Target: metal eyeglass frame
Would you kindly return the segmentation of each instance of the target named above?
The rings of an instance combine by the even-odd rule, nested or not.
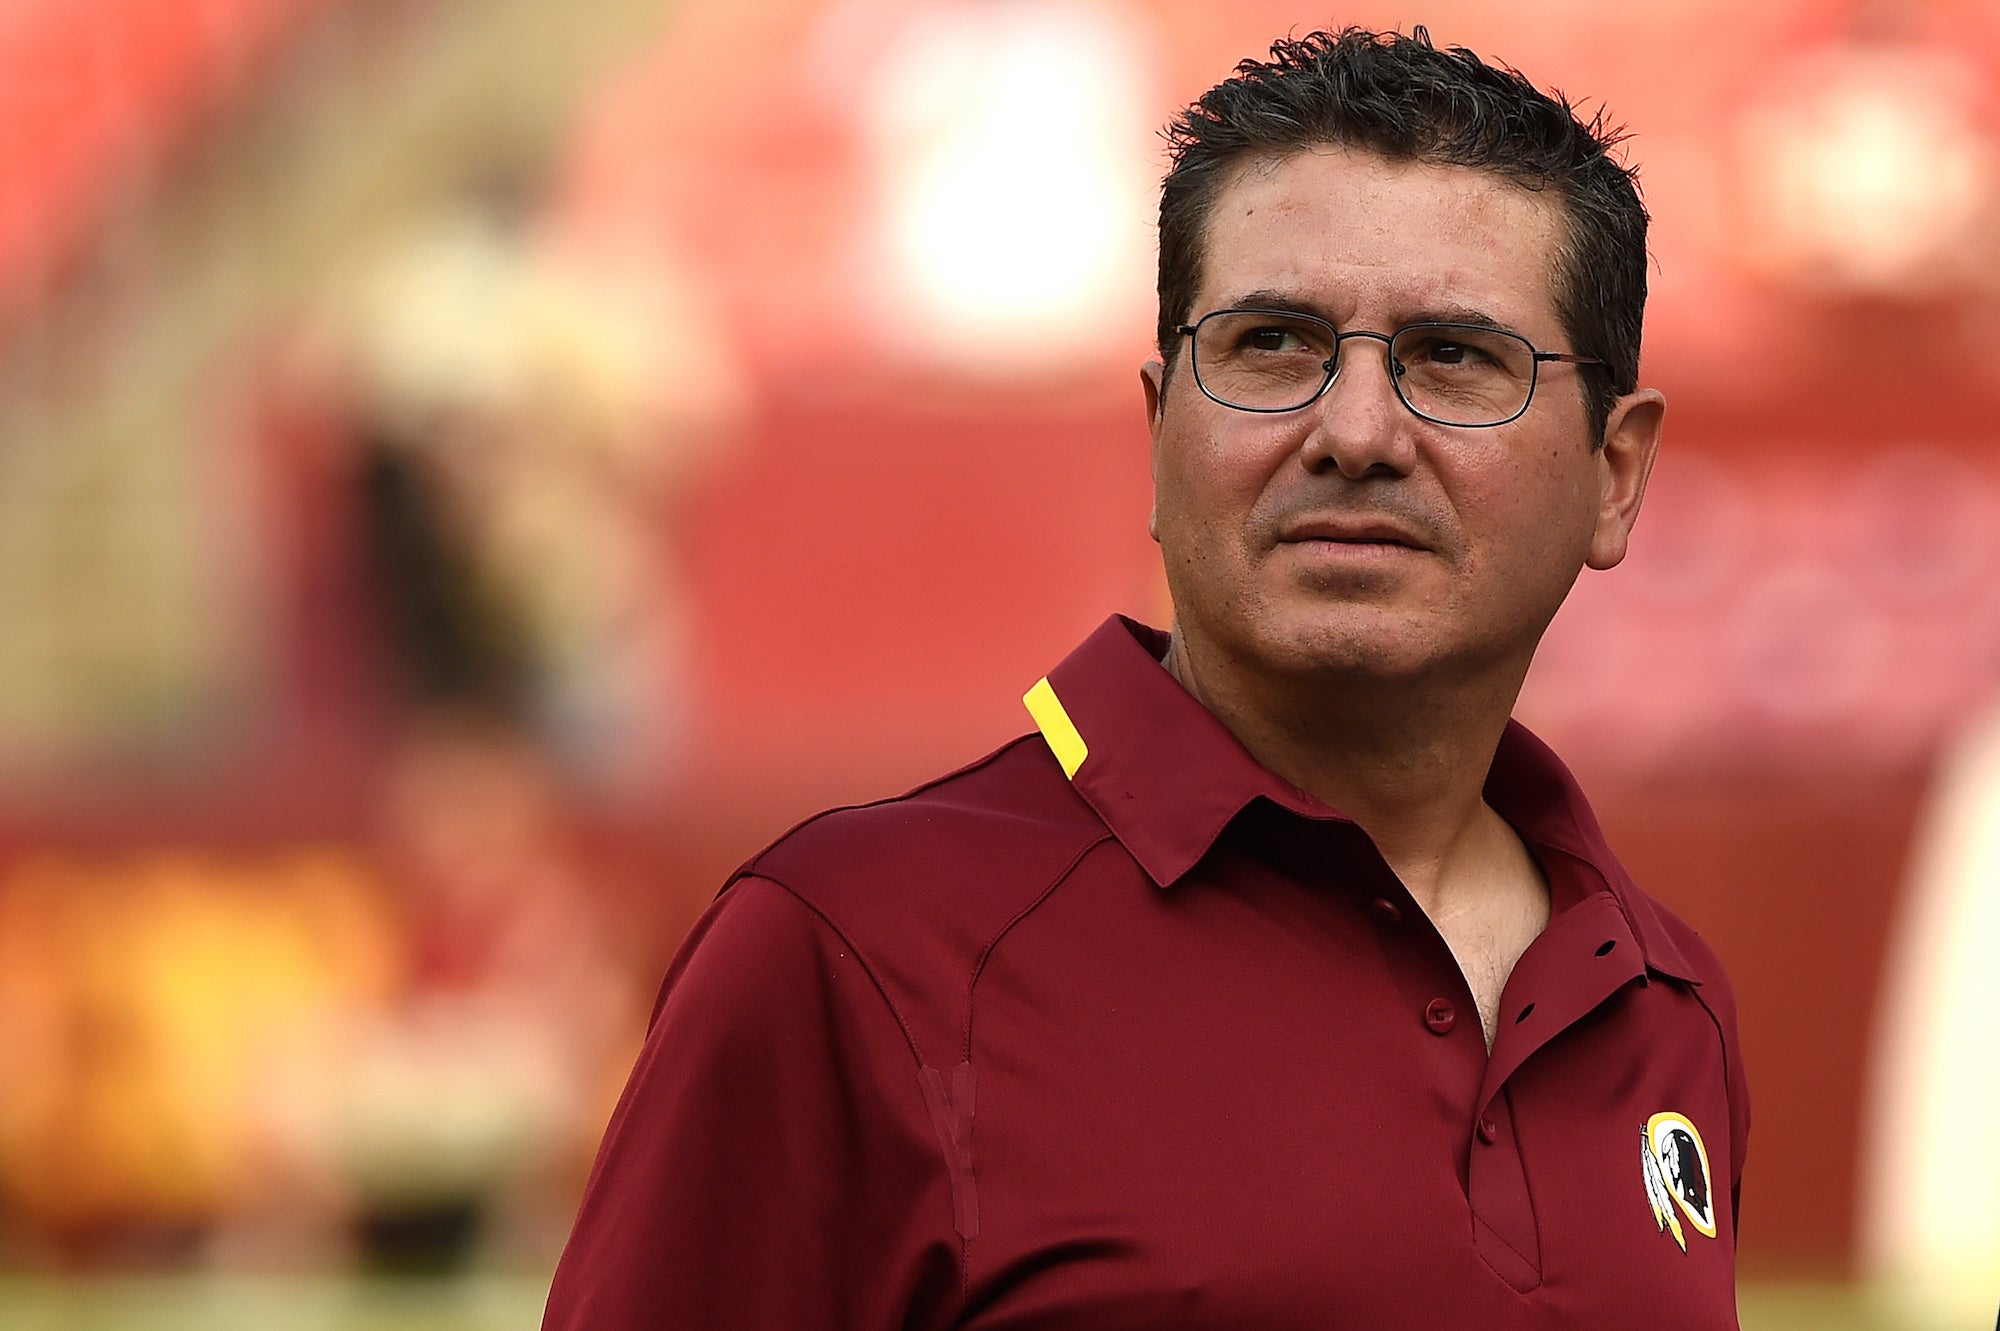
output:
[[[1529,388],[1519,409],[1502,419],[1474,424],[1444,420],[1418,409],[1404,394],[1401,375],[1393,361],[1388,365],[1392,386],[1399,401],[1411,413],[1424,421],[1453,428],[1484,429],[1512,423],[1528,410],[1539,382],[1539,365],[1545,362],[1606,366],[1602,358],[1538,350],[1524,335],[1490,325],[1445,321],[1419,321],[1401,326],[1389,334],[1365,330],[1342,332],[1326,319],[1296,311],[1255,307],[1228,307],[1211,311],[1192,324],[1178,324],[1176,332],[1190,339],[1190,362],[1198,388],[1208,399],[1231,409],[1260,414],[1280,414],[1300,410],[1318,400],[1334,384],[1339,372],[1341,343],[1354,337],[1382,341],[1386,360],[1395,339],[1414,328],[1456,329],[1512,338],[1528,348],[1532,366]],[[1248,407],[1225,399],[1210,390],[1203,379],[1194,341],[1199,326],[1216,317],[1234,314],[1264,314],[1326,327],[1333,340],[1334,353],[1323,365],[1325,376],[1320,386],[1302,402],[1286,407]]]

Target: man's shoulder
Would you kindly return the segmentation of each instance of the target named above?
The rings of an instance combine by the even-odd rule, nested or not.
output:
[[[1720,956],[1695,927],[1655,898],[1631,885],[1627,878],[1622,902],[1641,936],[1648,939],[1654,964],[1668,966],[1678,979],[1693,982],[1686,987],[1712,1022],[1721,1053],[1724,1087],[1730,1111],[1729,1152],[1731,1183],[1740,1183],[1750,1127],[1750,1100],[1740,1035],[1737,999]]]
[[[1639,935],[1661,951],[1673,970],[1685,973],[1682,977],[1703,985],[1728,986],[1728,974],[1720,956],[1695,926],[1662,901],[1628,881],[1620,897]]]
[[[965,766],[894,797],[825,811],[802,822],[746,863],[738,873],[774,881],[841,928],[867,928],[871,922],[910,923],[954,917],[968,926],[992,916],[1001,923],[1056,881],[1091,846],[1108,835],[1105,825],[1074,790],[1039,735],[1028,733]]]

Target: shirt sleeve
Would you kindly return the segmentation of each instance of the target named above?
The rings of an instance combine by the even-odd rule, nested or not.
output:
[[[1741,1051],[1732,1023],[1732,1028],[1728,1056],[1730,1079],[1730,1104],[1732,1127],[1731,1189],[1732,1210],[1732,1234],[1739,1233],[1743,1180],[1751,1122],[1750,1099]]]
[[[1751,1105],[1738,1025],[1737,1008],[1733,988],[1721,973],[1719,961],[1712,964],[1716,978],[1703,986],[1702,998],[1714,1014],[1722,1034],[1726,1091],[1730,1118],[1730,1189],[1732,1212],[1731,1235],[1739,1235],[1743,1179],[1751,1124]]]
[[[1723,964],[1710,945],[1684,923],[1676,941],[1694,964],[1701,982],[1696,995],[1714,1020],[1722,1045],[1724,1087],[1729,1117],[1729,1179],[1732,1216],[1731,1233],[1735,1243],[1740,1232],[1742,1190],[1751,1123],[1751,1105],[1739,1030],[1737,1001]]]
[[[646,1041],[604,1139],[549,1297],[543,1331],[634,1331],[638,1328],[861,1331],[950,1326],[962,1288],[962,1264],[944,1158],[925,1106],[916,1057],[877,980],[835,929],[789,889],[748,876],[732,884],[696,927],[668,972]]]

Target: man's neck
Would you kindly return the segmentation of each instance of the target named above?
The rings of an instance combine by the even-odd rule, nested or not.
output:
[[[1448,905],[1442,898],[1467,868],[1520,850],[1508,827],[1484,802],[1482,788],[1526,669],[1502,669],[1485,679],[1401,682],[1276,678],[1187,641],[1176,628],[1164,665],[1187,690],[1213,712],[1263,766],[1356,821],[1421,904],[1433,912]]]

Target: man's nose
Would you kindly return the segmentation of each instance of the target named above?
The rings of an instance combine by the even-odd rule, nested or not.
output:
[[[1398,399],[1387,335],[1360,332],[1343,334],[1337,349],[1336,376],[1321,396],[1305,409],[1318,416],[1301,449],[1301,462],[1311,471],[1331,465],[1349,480],[1358,480],[1369,475],[1406,475],[1414,464],[1414,417]]]

